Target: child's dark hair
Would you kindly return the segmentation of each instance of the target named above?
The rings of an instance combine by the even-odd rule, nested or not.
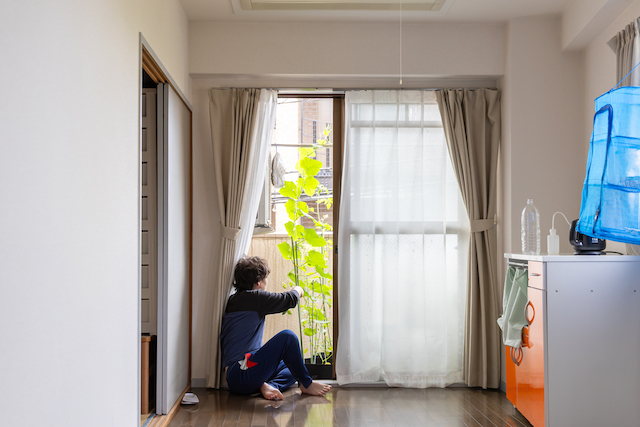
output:
[[[240,259],[236,265],[234,275],[234,285],[237,291],[246,290],[252,290],[255,284],[263,280],[269,275],[270,271],[267,261],[259,257],[249,257]]]

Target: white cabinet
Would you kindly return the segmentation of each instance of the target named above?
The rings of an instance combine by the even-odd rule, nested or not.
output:
[[[507,396],[534,427],[609,426],[640,426],[640,256],[576,256],[572,255],[534,256],[507,254],[507,258],[529,261],[529,301],[527,317],[532,320],[519,360],[520,366],[514,366],[507,347]]]

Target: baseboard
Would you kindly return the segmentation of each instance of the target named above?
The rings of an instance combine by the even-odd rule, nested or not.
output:
[[[206,378],[192,378],[191,381],[191,387],[194,388],[206,388]]]
[[[172,419],[178,411],[181,403],[184,396],[190,389],[190,385],[188,385],[170,410],[168,414],[164,415],[156,415],[151,421],[148,425],[148,427],[167,427]]]

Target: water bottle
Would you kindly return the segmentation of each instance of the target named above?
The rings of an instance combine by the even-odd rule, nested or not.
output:
[[[540,255],[540,216],[538,211],[534,204],[532,199],[528,199],[525,207],[522,212],[521,219],[521,231],[522,253],[528,255]]]

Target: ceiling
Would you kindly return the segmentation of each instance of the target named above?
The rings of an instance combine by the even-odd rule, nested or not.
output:
[[[190,21],[207,21],[296,22],[372,22],[397,21],[400,17],[400,12],[392,10],[377,11],[365,10],[244,10],[241,4],[242,0],[181,0],[182,5]],[[392,7],[400,8],[396,5],[403,1],[404,7],[401,19],[406,22],[503,22],[514,18],[541,15],[561,15],[571,2],[580,0],[446,0],[438,12],[406,10],[411,7],[409,3],[417,0],[386,0],[385,3],[396,3]],[[345,3],[357,3],[362,0],[336,0]],[[382,0],[370,0],[371,3],[378,3]]]

